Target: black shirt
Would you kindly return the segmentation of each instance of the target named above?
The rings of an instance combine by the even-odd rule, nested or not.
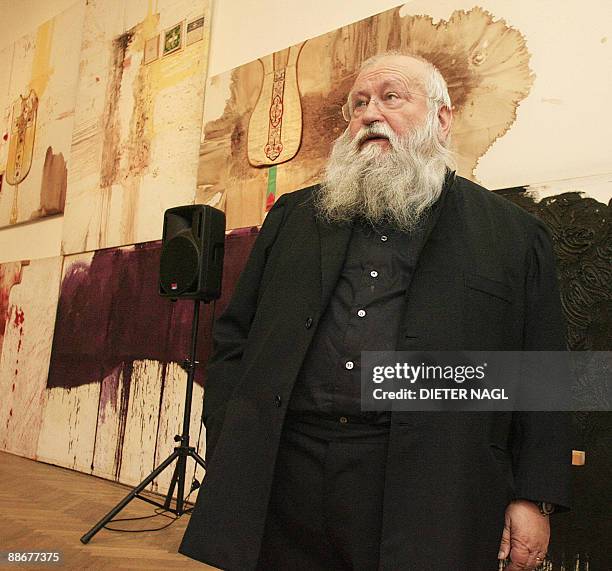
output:
[[[361,405],[360,352],[364,350],[372,351],[395,350],[407,292],[422,247],[439,214],[444,193],[414,231],[405,234],[388,227],[374,228],[366,222],[355,222],[342,271],[328,305],[318,327],[297,379],[288,408],[290,415],[312,415],[338,420],[343,423],[362,422],[373,424],[389,423],[390,412],[362,412]]]

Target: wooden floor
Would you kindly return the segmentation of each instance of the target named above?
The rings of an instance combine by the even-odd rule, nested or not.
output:
[[[204,571],[216,569],[178,554],[177,550],[190,516],[184,515],[167,528],[162,531],[137,533],[120,533],[102,530],[85,546],[78,539],[128,493],[129,488],[91,476],[0,452],[0,552],[12,550],[63,552],[62,565],[44,565],[30,566],[20,565],[2,566],[7,569],[51,569],[60,567],[66,569],[199,569]],[[117,517],[135,517],[154,514],[156,507],[135,498]],[[171,520],[158,516],[153,518],[131,522],[117,522],[112,526],[136,529],[160,527]]]

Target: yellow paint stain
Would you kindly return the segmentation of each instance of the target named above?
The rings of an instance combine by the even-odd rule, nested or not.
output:
[[[144,51],[145,41],[155,36],[158,32],[160,14],[154,12],[151,0],[149,2],[147,15],[143,21],[136,25],[133,29],[135,34],[133,39],[131,48],[137,51]]]
[[[153,127],[153,101],[156,94],[151,84],[150,75],[150,67],[141,62],[137,82],[134,87],[134,115],[140,115],[140,121],[131,121],[137,126],[130,131],[140,131],[139,136],[143,135],[147,141],[151,141],[155,135]],[[152,0],[149,0],[147,16],[131,30],[134,34],[130,46],[129,51],[133,53],[142,53],[144,58],[145,42],[159,33],[159,26],[160,14],[155,11]]]
[[[34,59],[33,61],[31,78],[29,88],[34,90],[39,98],[43,95],[54,69],[50,65],[54,24],[54,20],[51,19],[39,26],[37,30]]]
[[[202,40],[185,47],[186,37],[183,37],[183,48],[177,52],[162,58],[163,48],[163,31],[159,26],[160,15],[157,11],[157,1],[149,0],[147,15],[144,20],[132,29],[134,35],[130,47],[130,51],[144,53],[145,42],[159,34],[160,48],[159,58],[148,65],[141,64],[139,76],[140,90],[140,97],[136,96],[135,99],[146,106],[148,119],[144,126],[144,134],[151,141],[155,135],[154,128],[154,121],[150,120],[152,116],[152,103],[161,92],[177,86],[195,76],[205,77],[208,52],[208,39],[206,35]],[[185,26],[183,22],[183,34],[185,34]]]
[[[156,94],[166,89],[170,88],[179,84],[195,75],[201,75],[203,82],[204,80],[205,65],[206,59],[202,52],[202,42],[200,41],[180,50],[182,51],[160,58],[151,64],[149,74],[152,88]]]

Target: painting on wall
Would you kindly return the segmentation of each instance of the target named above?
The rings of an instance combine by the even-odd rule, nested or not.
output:
[[[47,379],[61,272],[62,258],[57,257],[45,259],[0,264],[0,450],[35,459],[46,394]]]
[[[138,0],[133,2],[92,0],[86,6],[80,64],[81,79],[77,95],[74,132],[71,149],[74,165],[69,169],[62,246],[64,255],[160,239],[164,211],[173,206],[194,203],[198,142],[200,134],[210,31],[210,0],[161,0],[153,4],[147,0]]]
[[[574,351],[612,351],[612,267],[610,263],[612,259],[612,175],[600,175],[577,180],[540,184],[504,189],[497,192],[543,220],[551,231],[557,260],[561,298],[568,325],[568,347]]]
[[[84,3],[80,2],[69,9],[40,25],[37,29],[0,51],[0,228],[62,213],[64,209],[79,67],[78,55],[80,50]]]
[[[569,55],[563,66],[559,62],[557,48],[550,50],[551,39],[543,29],[553,33],[551,19],[507,2],[484,0],[476,4],[461,0],[432,3],[417,0],[303,42],[208,79],[200,155],[197,200],[225,210],[229,229],[260,223],[278,195],[318,183],[332,144],[347,126],[340,111],[362,61],[375,54],[390,50],[414,53],[432,61],[440,70],[448,84],[454,110],[453,143],[459,174],[495,189],[533,181],[582,176],[587,152],[575,137],[559,138],[561,126],[578,121],[572,128],[590,138],[601,138],[596,120],[589,126],[575,119],[584,111],[584,91],[575,80],[567,84],[567,62],[575,60],[577,73],[581,73],[578,57]],[[598,42],[587,47],[594,70],[610,58],[610,45]],[[568,14],[564,20],[567,31],[577,42],[582,37],[581,16]],[[599,166],[590,172],[604,172],[609,159],[593,145],[587,162]],[[593,86],[593,97],[604,104],[606,91]],[[570,6],[558,9],[571,12]]]
[[[193,310],[193,301],[161,299],[158,292],[158,277],[161,246],[159,241],[74,255],[65,258],[53,339],[53,347],[37,454],[37,459],[129,484],[136,484],[171,453],[175,444],[173,437],[181,432],[187,375],[180,365],[188,356]],[[205,364],[211,351],[211,320],[225,308],[257,234],[256,227],[227,234],[226,240],[222,298],[202,308],[199,327],[198,361]],[[200,433],[199,453],[204,454],[204,438],[201,434],[201,414],[205,382],[203,366],[196,370],[190,433],[194,445]],[[172,473],[166,471],[152,484],[152,489],[165,492]]]

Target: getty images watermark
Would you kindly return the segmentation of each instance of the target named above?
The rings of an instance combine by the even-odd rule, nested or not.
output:
[[[422,351],[384,352],[364,351],[361,355],[361,383],[362,411],[396,410],[401,411],[433,411],[437,410],[460,411],[545,411],[612,410],[612,352],[495,351]]]

